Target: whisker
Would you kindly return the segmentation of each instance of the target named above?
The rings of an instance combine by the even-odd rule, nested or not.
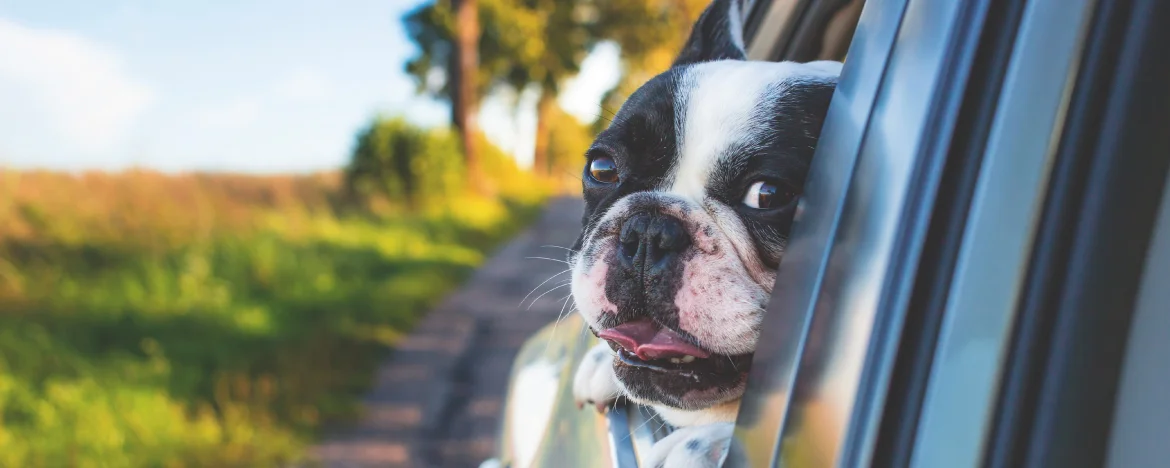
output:
[[[575,253],[578,251],[570,248],[554,245],[543,245],[540,247],[545,248],[556,248],[564,250]]]
[[[546,346],[544,352],[542,353],[547,355],[548,349],[551,345],[551,341],[556,335],[556,331],[562,318],[561,317],[565,310],[572,297],[571,293],[564,298],[565,303],[562,307],[561,311],[554,322],[552,330],[550,334],[548,342],[546,342]]]
[[[766,308],[756,303],[742,300],[736,300],[732,302],[734,303],[749,306],[753,308],[762,312],[767,312]]]
[[[570,301],[572,297],[572,293],[560,299],[560,300],[565,302],[562,308],[558,313],[556,321],[558,324],[564,318],[566,310]],[[569,310],[570,314],[573,310]]]
[[[565,170],[563,175],[577,181],[584,182],[584,180],[579,171],[571,170]]]
[[[660,431],[667,426],[668,423],[664,418],[662,423],[655,432],[659,432]]]
[[[517,307],[523,306],[523,302],[524,302],[537,290],[555,278],[567,272],[572,271],[569,269],[564,270],[551,276],[535,287],[521,300]]]
[[[602,119],[610,123],[612,123],[612,117],[616,117],[616,115],[610,116],[608,116],[602,113],[590,113],[590,115],[595,115],[597,118]]]
[[[526,310],[530,310],[535,303],[540,299],[555,290],[571,285],[571,281],[567,281],[552,288],[533,299],[530,303]]]
[[[551,261],[561,263],[568,265],[569,265],[569,261],[555,259],[544,257],[524,257],[527,259],[538,259]]]
[[[654,420],[654,418],[647,418],[643,423],[631,430],[629,432],[626,437],[621,440],[624,441],[632,437],[634,433],[644,427],[648,424]],[[616,400],[615,402],[615,409],[616,407]]]

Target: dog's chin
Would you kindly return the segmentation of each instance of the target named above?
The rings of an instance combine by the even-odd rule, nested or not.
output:
[[[691,411],[707,409],[740,398],[744,390],[748,371],[751,365],[752,355],[748,354],[733,356],[713,354],[706,358],[698,358],[685,362],[666,359],[645,361],[621,349],[617,349],[614,364],[615,375],[630,397],[636,400]]]

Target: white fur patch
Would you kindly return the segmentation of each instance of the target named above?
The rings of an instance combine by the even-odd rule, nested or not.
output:
[[[579,258],[575,258],[571,261],[572,277],[570,288],[576,307],[591,324],[596,323],[596,319],[601,313],[617,314],[617,306],[611,302],[604,292],[609,265],[603,259],[607,257],[614,246],[602,246],[593,253],[592,261],[583,261]]]

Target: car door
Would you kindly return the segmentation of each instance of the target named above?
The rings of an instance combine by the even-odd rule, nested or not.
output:
[[[1165,324],[1170,305],[1154,284],[1164,267],[1166,228],[1155,229],[1170,162],[1168,71],[1164,52],[1170,21],[1167,1],[1031,1],[868,0],[865,5],[824,128],[765,323],[727,466],[1101,466],[1126,460],[1165,460],[1165,447],[1134,427],[1168,430],[1170,422],[1133,408],[1139,404],[1166,404],[1166,393],[1118,383],[1144,380],[1153,366],[1146,353],[1164,351],[1170,331],[1139,333],[1143,340],[1129,346],[1135,310],[1142,323]]]

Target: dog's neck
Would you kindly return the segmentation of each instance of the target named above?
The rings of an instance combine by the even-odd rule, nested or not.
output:
[[[716,423],[735,422],[740,404],[739,398],[719,405],[701,410],[693,411],[683,410],[654,404],[650,404],[665,421],[676,427],[686,427]]]

